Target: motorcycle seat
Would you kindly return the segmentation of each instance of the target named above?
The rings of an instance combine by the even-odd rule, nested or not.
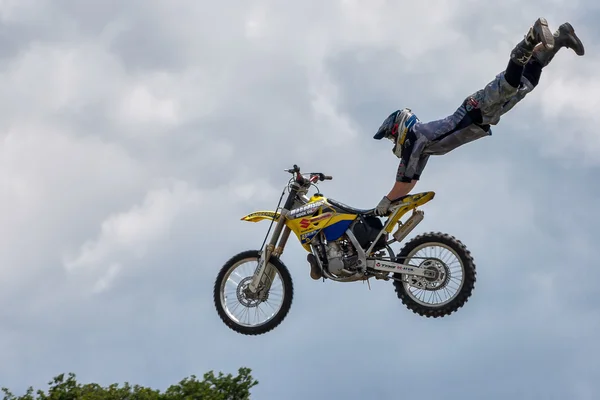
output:
[[[328,202],[334,206],[348,213],[353,214],[363,215],[365,216],[374,215],[375,208],[367,209],[361,209],[355,208],[340,202],[334,199],[328,198]]]

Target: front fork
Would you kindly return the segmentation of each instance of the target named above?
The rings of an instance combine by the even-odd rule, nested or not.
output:
[[[259,288],[265,288],[268,290],[276,272],[274,268],[267,268],[269,260],[273,257],[280,257],[289,237],[291,230],[285,223],[287,214],[287,210],[283,209],[270,241],[265,247],[264,251],[260,255],[258,262],[259,264],[248,287],[252,293],[256,293]]]
[[[300,185],[294,184],[283,208],[281,211],[280,216],[272,236],[264,251],[260,255],[258,267],[248,287],[253,294],[256,294],[258,290],[266,289],[268,291],[276,273],[275,269],[271,267],[267,268],[269,260],[273,257],[279,258],[282,254],[290,234],[291,230],[286,223],[289,210],[293,208],[296,200],[296,196],[303,193],[299,193]]]
[[[258,267],[248,287],[250,291],[254,294],[263,289],[269,290],[271,283],[275,276],[276,272],[274,268],[267,268],[269,260],[273,257],[279,258],[281,255],[289,237],[291,230],[286,224],[288,215],[291,209],[293,209],[298,199],[302,203],[303,200],[308,201],[302,188],[298,181],[292,183],[290,192],[282,209],[274,231],[272,236],[264,251],[260,255]]]

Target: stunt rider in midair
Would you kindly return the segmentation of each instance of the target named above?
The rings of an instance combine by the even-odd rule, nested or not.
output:
[[[558,51],[564,47],[572,49],[578,56],[584,56],[584,47],[570,23],[564,22],[553,35],[545,18],[538,18],[523,39],[512,49],[507,67],[482,89],[467,97],[453,114],[445,118],[428,122],[422,122],[407,108],[396,111],[387,117],[374,136],[378,140],[385,138],[391,140],[394,145],[392,151],[400,160],[395,183],[390,192],[382,198],[376,208],[376,215],[387,215],[391,202],[410,193],[419,179],[431,155],[443,155],[467,143],[492,134],[490,126],[498,124],[502,115],[510,110],[538,85],[543,68],[548,65]]]
[[[375,213],[380,216],[387,215],[391,202],[410,193],[419,179],[431,155],[443,155],[465,144],[492,134],[491,125],[497,125],[502,115],[510,110],[538,85],[543,68],[547,66],[561,48],[570,48],[579,56],[584,56],[584,47],[570,23],[564,22],[553,35],[545,18],[538,18],[530,28],[523,39],[512,49],[507,67],[484,87],[466,98],[454,113],[445,118],[428,122],[421,122],[409,108],[395,111],[386,118],[374,136],[378,140],[384,138],[389,139],[394,145],[392,151],[400,160],[395,183],[389,193],[383,197],[375,209]],[[316,265],[311,265],[311,278],[320,280],[321,274]]]

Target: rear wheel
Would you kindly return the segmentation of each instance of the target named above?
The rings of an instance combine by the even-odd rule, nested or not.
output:
[[[217,312],[222,321],[230,328],[239,333],[247,335],[260,335],[272,330],[281,323],[290,310],[293,297],[293,284],[288,268],[278,259],[272,257],[265,272],[273,277],[268,291],[259,291],[255,294],[251,293],[248,286],[258,265],[259,255],[258,250],[249,250],[236,255],[227,261],[218,274],[214,286],[214,301]]]
[[[402,274],[394,274],[395,279],[402,279],[393,283],[398,297],[407,308],[422,316],[438,318],[449,315],[461,308],[468,300],[472,293],[476,279],[476,269],[473,258],[464,244],[452,236],[446,234],[430,232],[415,237],[404,246],[397,257],[397,262],[426,268],[436,272],[436,278],[413,277]]]

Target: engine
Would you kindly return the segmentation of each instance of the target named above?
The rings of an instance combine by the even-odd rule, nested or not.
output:
[[[344,269],[352,269],[356,264],[358,257],[352,245],[345,236],[341,239],[326,244],[326,253],[328,261],[328,268],[329,272],[338,275],[343,274]]]
[[[342,275],[346,272],[350,272],[355,269],[358,258],[356,251],[352,243],[345,234],[340,239],[327,243],[325,246],[329,272],[336,275]],[[366,250],[373,242],[383,227],[381,220],[375,217],[365,217],[364,221],[359,219],[351,228],[352,232],[363,249]],[[375,251],[384,247],[387,239],[387,235],[382,235],[379,239],[377,244],[374,248]]]

